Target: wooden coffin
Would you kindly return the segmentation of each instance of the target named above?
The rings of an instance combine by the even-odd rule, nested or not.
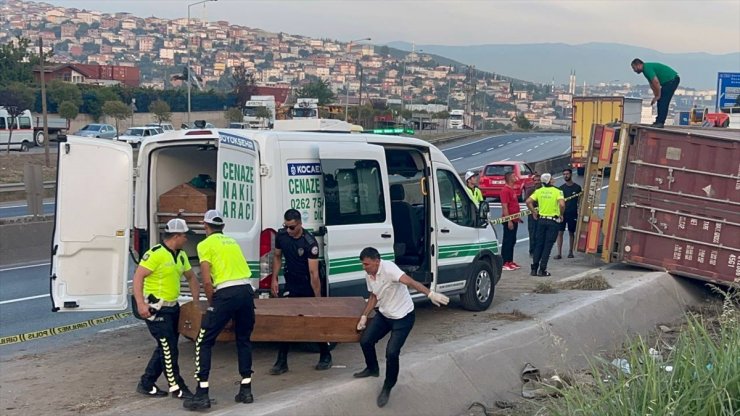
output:
[[[161,195],[158,202],[158,222],[163,223],[177,216],[177,214],[188,222],[197,222],[201,221],[205,212],[210,209],[214,209],[216,196],[214,190],[205,188],[197,188],[187,183],[178,186]]]
[[[357,323],[366,305],[366,301],[361,297],[326,297],[324,298],[283,298],[255,299],[255,327],[251,337],[254,342],[280,341],[291,342],[337,342],[346,343],[359,342],[360,334],[356,329]],[[180,334],[192,340],[196,338],[200,329],[200,323],[207,307],[206,301],[184,303],[181,307],[179,326]],[[221,341],[233,341],[235,337],[233,330],[233,322],[230,321],[216,340]]]

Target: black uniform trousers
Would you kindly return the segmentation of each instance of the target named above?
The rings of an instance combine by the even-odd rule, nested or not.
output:
[[[392,333],[386,347],[386,376],[383,387],[389,389],[394,387],[397,381],[400,368],[399,358],[400,356],[400,351],[415,323],[415,313],[414,310],[402,318],[398,319],[391,319],[386,317],[378,311],[377,311],[367,328],[363,333],[361,337],[360,343],[366,363],[367,368],[372,371],[379,371],[379,366],[375,349],[375,344],[390,332]]]
[[[534,256],[534,250],[536,243],[536,233],[538,220],[534,220],[530,214],[527,219],[527,223],[529,240],[529,252],[530,256]]]
[[[301,298],[304,297],[315,297],[313,290],[310,286],[306,287],[286,286],[283,297]],[[291,343],[284,342],[279,344],[278,349],[278,355],[277,362],[287,362],[287,358]],[[331,358],[329,344],[325,342],[316,343],[320,353],[320,358]]]
[[[171,307],[162,307],[156,314],[155,320],[144,320],[152,336],[157,342],[157,346],[153,352],[144,372],[141,378],[141,382],[145,389],[150,390],[163,372],[169,386],[184,385],[184,381],[180,375],[178,361],[179,352],[178,349],[178,328],[180,309],[179,304]]]
[[[553,246],[557,239],[558,233],[561,225],[556,221],[551,219],[539,218],[538,220],[536,236],[535,249],[533,255],[532,269],[542,271],[546,271],[551,251]]]
[[[195,346],[195,363],[196,379],[203,382],[208,381],[211,365],[211,358],[212,348],[218,336],[229,321],[233,318],[238,360],[239,375],[243,378],[251,377],[252,372],[252,348],[250,339],[255,323],[254,291],[250,283],[218,289],[214,294],[211,306],[207,310],[201,324],[201,328]]]

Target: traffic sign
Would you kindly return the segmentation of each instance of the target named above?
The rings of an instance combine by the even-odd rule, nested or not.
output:
[[[722,108],[726,108],[736,106],[737,99],[740,94],[740,73],[722,72],[718,73],[717,86],[717,96],[715,108],[715,112],[719,112]]]

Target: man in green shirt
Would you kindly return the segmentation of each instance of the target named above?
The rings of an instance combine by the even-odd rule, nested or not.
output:
[[[209,396],[209,376],[211,365],[211,352],[218,336],[229,321],[233,318],[238,360],[238,368],[241,378],[239,391],[235,397],[235,401],[241,403],[253,403],[253,396],[251,390],[252,363],[251,334],[255,323],[254,300],[254,291],[249,280],[252,274],[238,242],[233,238],[222,234],[225,225],[224,217],[219,211],[210,210],[205,213],[203,223],[207,238],[200,242],[197,247],[204,290],[209,306],[203,318],[195,346],[195,369],[198,385],[194,396],[182,403],[187,410],[198,410],[210,408],[211,404]]]
[[[192,293],[197,296],[199,289],[198,280],[190,265],[187,254],[182,249],[187,241],[187,235],[190,231],[185,221],[181,219],[172,219],[165,225],[163,242],[154,246],[143,255],[133,278],[133,294],[136,302],[132,307],[139,318],[144,319],[151,334],[157,342],[157,347],[154,351],[137,388],[137,392],[152,397],[165,396],[169,393],[158,388],[154,383],[163,372],[169,385],[169,391],[173,397],[186,399],[192,395],[179,373],[178,358],[178,328],[180,308],[177,300],[180,294],[180,282],[182,274],[187,278]]]
[[[655,122],[651,125],[654,127],[662,128],[666,120],[671,99],[680,82],[680,79],[677,72],[668,66],[660,63],[652,62],[643,62],[640,58],[635,58],[631,63],[632,70],[638,74],[643,74],[648,81],[654,95],[651,101],[651,106],[657,102],[657,116]]]

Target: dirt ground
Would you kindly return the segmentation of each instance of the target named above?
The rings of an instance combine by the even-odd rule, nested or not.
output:
[[[42,166],[42,175],[43,181],[48,181],[55,180],[56,176],[56,172],[57,156],[56,152],[50,153],[50,164],[48,168],[45,163],[45,156],[43,152],[25,153],[15,152],[11,151],[9,155],[4,151],[0,151],[0,184],[13,183],[22,183],[24,179],[24,166],[28,164],[34,164]],[[17,192],[4,192],[0,193],[0,202],[25,200],[25,191]],[[45,189],[45,197],[54,197],[53,189]]]

